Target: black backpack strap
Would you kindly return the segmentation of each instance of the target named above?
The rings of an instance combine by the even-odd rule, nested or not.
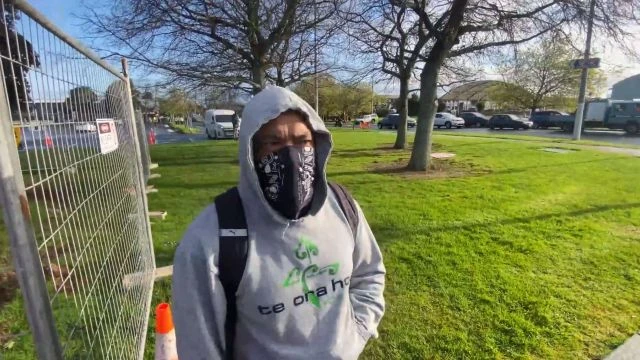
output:
[[[336,196],[338,200],[340,206],[342,210],[346,217],[355,239],[359,222],[358,210],[354,200],[350,193],[342,185],[332,182],[327,183],[331,189]]]
[[[248,234],[245,216],[238,190],[235,187],[216,197],[215,204],[218,218],[219,238],[219,257],[218,261],[219,277],[224,290],[227,303],[225,326],[225,359],[233,359],[233,348],[237,318],[236,293],[245,269],[248,251]]]

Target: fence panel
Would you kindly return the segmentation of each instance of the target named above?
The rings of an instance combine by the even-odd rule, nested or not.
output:
[[[36,347],[40,357],[52,358],[141,359],[145,340],[155,266],[148,218],[140,143],[134,115],[127,78],[68,37],[22,0],[0,0],[2,13],[0,28],[0,57],[2,64],[2,90],[0,94],[0,114],[3,125],[0,170],[4,216],[16,271],[21,286]],[[21,133],[14,138],[8,116]]]

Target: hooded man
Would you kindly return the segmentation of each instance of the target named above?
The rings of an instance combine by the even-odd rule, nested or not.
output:
[[[240,179],[238,187],[218,197],[215,204],[205,209],[190,226],[175,254],[173,280],[173,309],[180,360],[203,359],[357,359],[369,339],[377,336],[377,327],[384,312],[383,292],[385,272],[380,251],[361,209],[348,195],[326,181],[326,167],[332,145],[331,137],[323,122],[309,104],[287,89],[270,86],[255,96],[245,107],[239,142]]]

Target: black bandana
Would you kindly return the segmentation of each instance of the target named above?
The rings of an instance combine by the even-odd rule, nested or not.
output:
[[[256,169],[261,188],[266,199],[273,208],[287,218],[292,219],[297,219],[306,214],[313,198],[313,193],[315,169],[315,153],[312,147],[299,148],[292,146],[287,146],[260,159]]]

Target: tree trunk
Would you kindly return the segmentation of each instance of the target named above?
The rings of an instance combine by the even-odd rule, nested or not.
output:
[[[403,76],[399,79],[400,83],[399,106],[398,111],[400,115],[400,120],[398,126],[396,140],[394,146],[395,149],[406,149],[408,145],[407,140],[408,96],[409,98],[409,82],[410,76]]]
[[[276,85],[278,86],[283,87],[285,86],[285,82],[283,72],[283,66],[277,66],[276,69]]]
[[[257,94],[259,92],[265,87],[266,81],[266,76],[265,71],[262,65],[260,64],[254,64],[252,71],[253,90],[253,94]]]
[[[421,73],[420,86],[420,106],[415,138],[411,156],[407,169],[414,171],[427,171],[431,160],[431,151],[434,117],[437,107],[437,83],[439,71],[444,57],[444,50],[441,55],[437,55],[425,63],[424,67]],[[431,54],[439,50],[433,49]]]

